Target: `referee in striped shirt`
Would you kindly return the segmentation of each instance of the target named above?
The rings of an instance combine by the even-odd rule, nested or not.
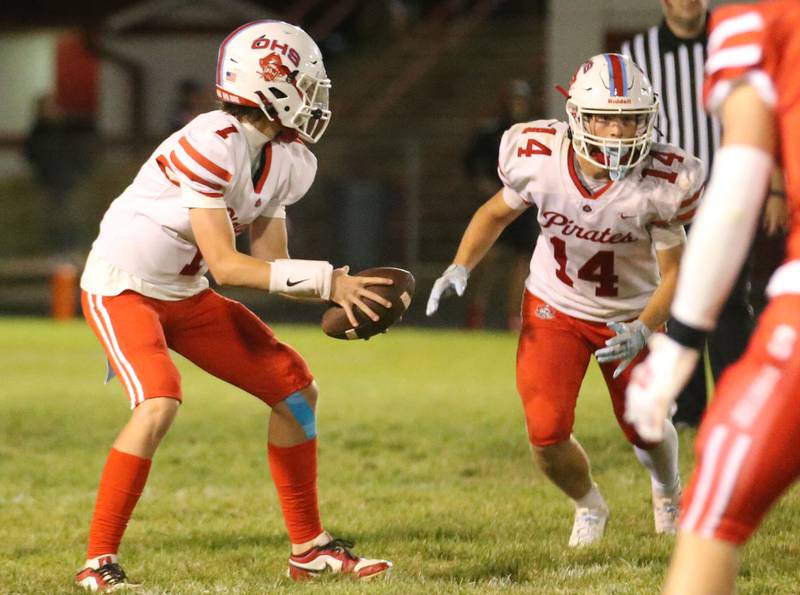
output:
[[[707,0],[661,0],[664,18],[660,25],[654,26],[623,43],[621,53],[628,55],[645,71],[660,99],[657,140],[674,144],[701,159],[710,173],[715,150],[719,146],[720,130],[719,120],[706,114],[703,107],[703,83],[706,52],[708,12]],[[726,367],[738,359],[743,352],[753,328],[753,310],[749,303],[749,280],[751,265],[749,261],[745,266],[719,318],[717,329],[708,339],[708,351],[715,381]],[[694,427],[698,425],[706,404],[705,365],[698,365],[692,378],[677,401],[678,408],[673,420],[677,425],[682,424]]]

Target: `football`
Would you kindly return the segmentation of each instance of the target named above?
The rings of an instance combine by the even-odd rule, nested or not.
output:
[[[372,321],[359,308],[354,308],[354,313],[359,323],[356,327],[352,326],[343,308],[337,305],[333,305],[326,310],[322,318],[321,325],[323,330],[328,336],[339,339],[351,340],[358,339],[368,339],[374,335],[383,332],[401,318],[410,305],[415,288],[415,280],[412,274],[404,269],[389,267],[375,267],[358,272],[355,276],[389,278],[394,281],[394,285],[378,285],[368,286],[370,290],[380,295],[392,303],[392,308],[387,308],[368,299],[364,300],[380,318],[376,321]]]

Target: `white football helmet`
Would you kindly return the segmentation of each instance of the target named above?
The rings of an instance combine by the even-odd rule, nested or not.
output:
[[[653,129],[658,108],[658,100],[649,81],[639,66],[626,56],[620,54],[608,53],[594,56],[579,67],[572,79],[566,103],[566,110],[571,131],[573,148],[580,155],[592,163],[608,170],[613,180],[621,179],[630,169],[642,161],[649,152],[653,136]],[[591,132],[591,118],[595,115],[617,116],[622,114],[636,117],[636,131],[632,138],[617,139],[598,136]]]
[[[302,139],[314,143],[320,139],[330,121],[329,98],[330,81],[327,77],[320,50],[308,34],[298,27],[281,21],[262,20],[246,24],[233,31],[221,44],[218,55],[216,77],[216,93],[221,101],[259,108],[272,120],[278,119],[283,126],[296,130]]]

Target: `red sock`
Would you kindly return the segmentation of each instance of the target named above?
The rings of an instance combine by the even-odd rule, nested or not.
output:
[[[272,444],[268,445],[269,464],[273,480],[277,490],[286,526],[291,543],[298,544],[310,541],[323,532],[318,506],[317,493],[317,440],[315,438],[307,442],[291,447],[279,447]]]
[[[111,448],[102,474],[90,529],[87,557],[91,559],[104,554],[116,554],[121,540],[133,510],[144,488],[152,461]]]

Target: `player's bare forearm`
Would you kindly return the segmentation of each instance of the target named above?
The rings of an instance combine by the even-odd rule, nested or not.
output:
[[[190,219],[196,242],[216,282],[220,284],[247,287],[269,290],[270,265],[264,261],[238,252],[235,247],[235,235],[227,211],[223,209],[206,209],[192,208],[190,212]]]
[[[250,255],[261,260],[270,261],[289,258],[288,243],[288,236],[285,219],[260,217],[253,221],[250,227]]]
[[[453,263],[462,265],[470,271],[480,262],[505,228],[518,217],[524,210],[515,210],[508,206],[503,198],[501,189],[477,210],[473,216],[462,238]]]
[[[290,258],[288,248],[288,236],[285,218],[270,218],[262,217],[255,220],[250,227],[250,255],[260,260],[271,261]],[[296,301],[308,303],[327,303],[325,299],[313,297],[303,297],[281,293],[280,296]]]
[[[659,328],[669,318],[670,308],[676,289],[678,280],[680,260],[683,253],[684,244],[682,243],[676,246],[656,252],[661,280],[659,284],[638,319],[653,331]]]

